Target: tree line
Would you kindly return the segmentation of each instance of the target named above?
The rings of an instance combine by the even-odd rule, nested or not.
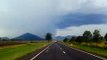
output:
[[[101,36],[100,31],[98,30],[94,30],[94,32],[92,34],[90,31],[86,30],[82,35],[83,36],[74,36],[70,39],[65,38],[63,41],[66,42],[73,42],[74,41],[79,43],[86,42],[86,43],[93,42],[97,43],[103,41],[107,41],[107,34],[106,32],[105,36]]]

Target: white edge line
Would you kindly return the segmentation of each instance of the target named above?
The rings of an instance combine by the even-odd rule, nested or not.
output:
[[[29,60],[34,60],[36,58],[46,50],[48,49],[50,45],[47,47],[39,53]]]
[[[85,53],[95,57],[103,60],[107,60],[107,59],[96,55],[92,54],[82,50],[70,47],[73,49],[84,53]]]

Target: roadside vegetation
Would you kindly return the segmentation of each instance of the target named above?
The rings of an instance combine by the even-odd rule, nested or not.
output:
[[[107,58],[107,50],[105,49],[94,47],[82,45],[79,45],[77,44],[72,47],[76,48],[89,52],[103,57]]]
[[[32,41],[28,40],[30,41],[22,40],[23,41],[19,40],[15,39],[17,40],[14,39],[10,39],[6,37],[4,38],[0,38],[0,60],[15,60],[26,55],[35,51],[36,50],[40,49],[48,44],[52,41],[52,34],[51,33],[47,33],[45,37],[46,40],[40,41]]]
[[[1,46],[0,49],[0,60],[16,60],[16,59],[28,54],[38,49],[42,48],[42,47],[47,45],[49,43],[45,42],[38,42],[34,43],[28,42],[27,43],[15,45],[5,46]]]
[[[101,36],[100,31],[99,30],[95,30],[93,33],[89,31],[85,31],[82,36],[74,36],[70,39],[65,38],[63,41],[64,42],[68,43],[72,46],[76,48],[77,48],[90,52],[97,54],[102,55],[107,57],[107,34],[106,32],[105,36]]]
[[[28,43],[27,41],[20,41],[22,42],[18,41],[0,41],[0,47],[1,47],[5,46],[3,47],[7,46],[16,45]]]

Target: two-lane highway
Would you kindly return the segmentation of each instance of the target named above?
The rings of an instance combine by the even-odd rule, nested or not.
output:
[[[102,58],[94,56],[90,54],[85,53],[74,49],[64,45],[60,43],[54,42],[56,43],[54,43],[47,47],[43,50],[34,56],[31,57],[33,58],[27,59],[25,60],[107,60],[107,59]]]
[[[72,59],[68,56],[67,56],[65,51],[63,51],[63,49],[56,43],[53,44],[45,51],[34,60],[70,60]]]

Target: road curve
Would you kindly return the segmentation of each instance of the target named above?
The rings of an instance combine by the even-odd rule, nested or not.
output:
[[[40,50],[42,51],[34,55],[30,56],[30,55],[25,57],[25,59],[20,59],[23,60],[107,60],[105,59],[101,59],[93,56],[85,53],[83,52],[78,51],[69,47],[62,44],[55,42],[57,43],[54,43],[45,48],[46,49]],[[31,56],[30,57],[30,58],[27,57]]]

